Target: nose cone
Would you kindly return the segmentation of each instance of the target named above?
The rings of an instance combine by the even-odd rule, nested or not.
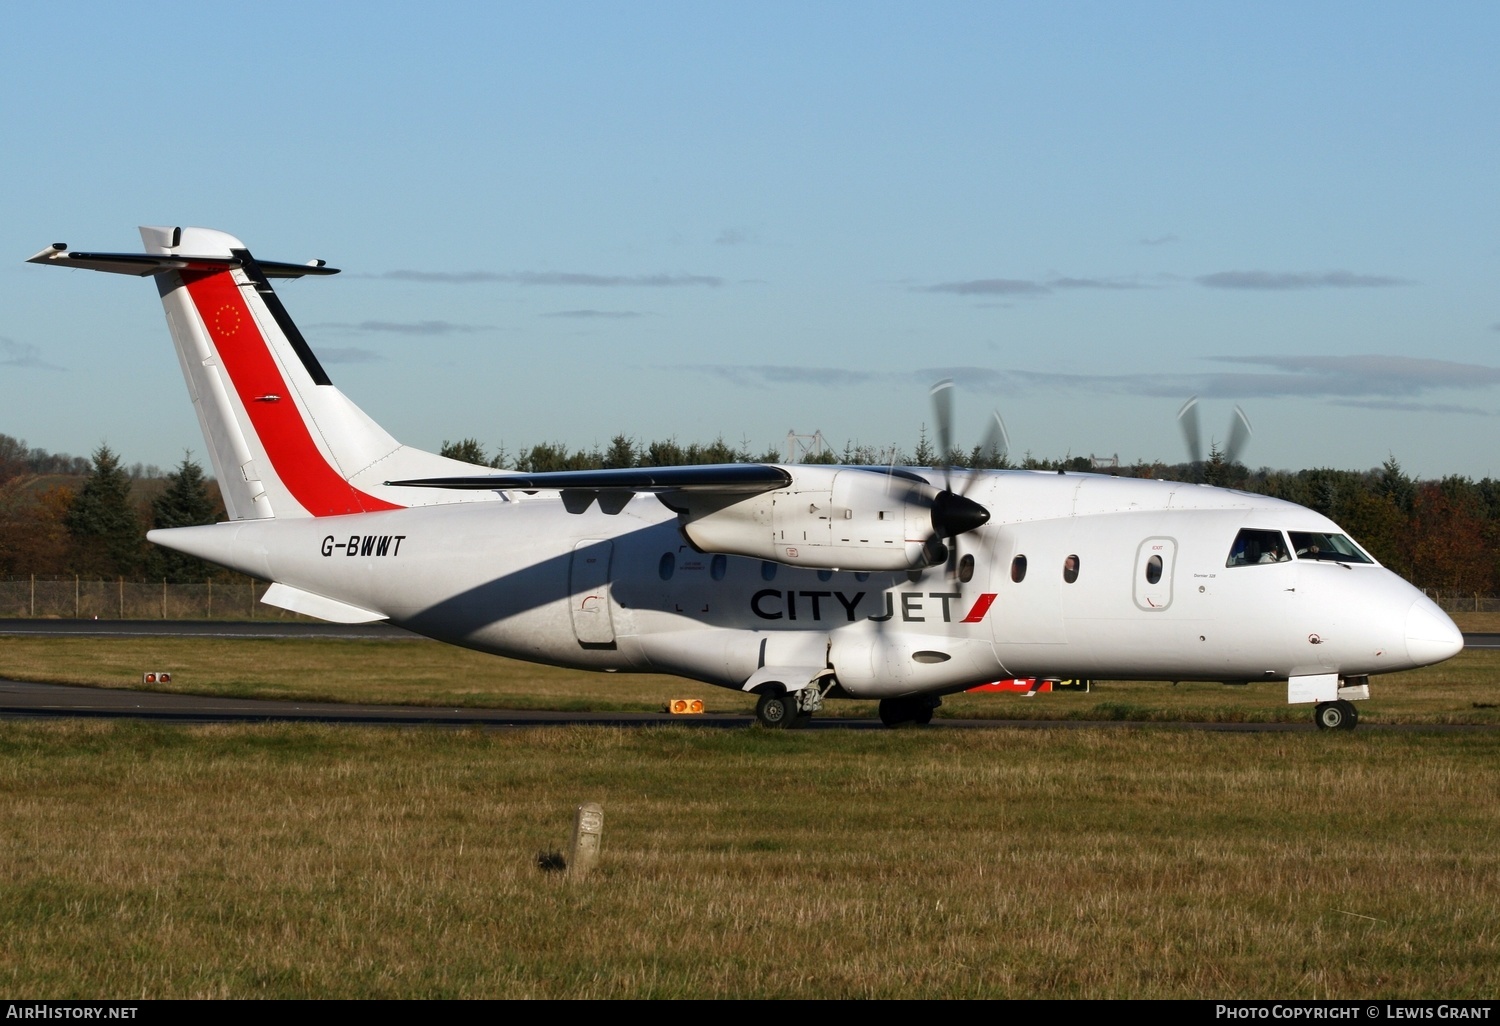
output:
[[[1415,665],[1427,665],[1437,663],[1456,655],[1463,647],[1462,634],[1450,618],[1434,603],[1424,596],[1413,603],[1408,613],[1405,628],[1405,638],[1408,655]]]

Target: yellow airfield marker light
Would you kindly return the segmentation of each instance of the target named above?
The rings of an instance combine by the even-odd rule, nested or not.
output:
[[[701,714],[705,712],[704,704],[701,699],[671,699],[668,704],[667,711],[673,715],[688,714]]]

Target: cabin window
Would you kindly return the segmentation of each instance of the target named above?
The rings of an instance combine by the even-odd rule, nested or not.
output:
[[[1317,532],[1289,532],[1293,550],[1298,560],[1319,560],[1349,563],[1373,563],[1372,559],[1367,555],[1347,536],[1340,534],[1328,534]]]
[[[975,561],[972,554],[966,554],[960,560],[958,566],[958,576],[961,583],[967,583],[971,581],[973,577],[975,568]]]
[[[1240,531],[1236,537],[1225,565],[1228,567],[1283,562],[1290,559],[1284,539],[1279,531],[1247,528]]]
[[[1063,566],[1063,579],[1067,584],[1075,583],[1078,578],[1080,563],[1079,557],[1075,554],[1070,554],[1065,558]]]
[[[723,554],[717,554],[713,556],[710,565],[710,573],[713,580],[717,581],[721,580],[725,577],[727,569],[727,556]]]
[[[659,562],[658,571],[660,577],[663,581],[670,580],[673,576],[675,572],[675,554],[669,551],[663,554]]]
[[[1016,555],[1011,562],[1010,575],[1013,582],[1020,583],[1024,580],[1027,568],[1027,557],[1023,555]]]
[[[1163,571],[1163,561],[1161,555],[1153,555],[1146,561],[1145,572],[1145,578],[1148,584],[1156,584],[1160,582]]]
[[[761,575],[764,581],[773,581],[777,574],[777,564],[770,561],[762,561],[761,566]]]
[[[833,575],[833,571],[829,569],[821,569],[817,571],[817,576],[820,581],[825,582],[830,581]]]
[[[855,581],[862,583],[868,580],[870,576],[868,572],[861,571],[855,573]]]

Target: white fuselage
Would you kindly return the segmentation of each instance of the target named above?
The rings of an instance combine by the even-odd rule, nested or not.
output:
[[[1349,677],[1406,669],[1448,658],[1462,642],[1450,620],[1416,589],[1378,564],[1298,560],[1262,565],[1227,566],[1230,545],[1241,529],[1339,532],[1328,518],[1285,501],[1199,485],[1076,474],[1013,471],[976,474],[965,493],[991,511],[990,523],[958,538],[959,553],[974,556],[970,580],[944,567],[895,574],[797,568],[747,557],[699,552],[686,542],[674,513],[651,495],[637,495],[612,515],[595,506],[570,514],[555,494],[510,495],[508,501],[456,503],[332,517],[258,520],[153,533],[151,539],[254,575],[383,616],[393,623],[441,640],[516,658],[582,668],[670,673],[736,689],[750,687],[778,667],[830,668],[844,694],[862,698],[951,691],[1003,677],[1110,678],[1249,681],[1327,674]],[[1017,557],[1025,557],[1024,577],[1012,579]]]

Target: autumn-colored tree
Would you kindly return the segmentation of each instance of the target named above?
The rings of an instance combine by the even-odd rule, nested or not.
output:
[[[1353,539],[1387,568],[1409,579],[1411,574],[1411,531],[1408,519],[1398,508],[1392,498],[1359,489],[1341,496],[1336,521]]]
[[[1486,525],[1475,509],[1437,483],[1428,482],[1419,486],[1415,495],[1412,523],[1411,580],[1418,586],[1465,593],[1488,593],[1493,585],[1494,558],[1486,546]]]
[[[17,478],[0,487],[0,577],[30,574],[59,575],[71,572],[71,540],[64,524],[64,519],[75,498],[74,492],[65,486],[54,486],[37,493],[31,486],[32,478]]]

